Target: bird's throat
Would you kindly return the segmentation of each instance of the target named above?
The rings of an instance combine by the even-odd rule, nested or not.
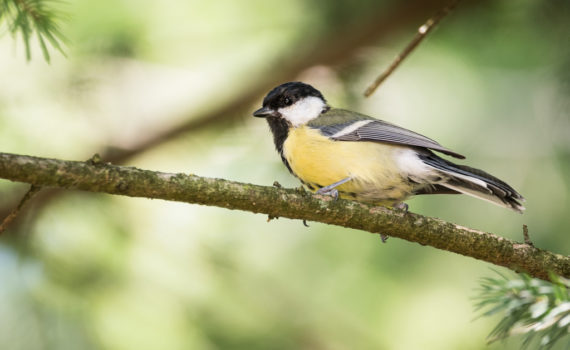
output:
[[[266,119],[271,131],[273,135],[274,143],[276,148],[279,153],[282,153],[284,141],[285,141],[288,135],[290,126],[287,121],[281,118],[270,117]]]

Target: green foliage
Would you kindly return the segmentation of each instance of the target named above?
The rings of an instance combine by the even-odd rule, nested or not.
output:
[[[552,282],[532,278],[525,274],[521,274],[512,280],[500,274],[500,278],[484,278],[481,282],[476,306],[477,310],[488,309],[481,315],[490,316],[501,312],[505,315],[489,335],[490,342],[503,339],[516,334],[525,334],[525,339],[523,343],[523,348],[528,348],[535,337],[540,339],[538,347],[549,349],[559,340],[570,333],[570,296],[569,292],[570,280],[551,275]]]
[[[74,57],[55,66],[24,63],[9,53],[13,40],[7,35],[0,40],[0,147],[2,151],[70,159],[88,159],[94,152],[116,147],[128,149],[205,112],[224,107],[233,96],[241,96],[277,74],[312,47],[344,45],[342,34],[356,31],[362,12],[382,23],[383,32],[365,34],[363,50],[345,52],[345,64],[316,66],[297,78],[318,86],[335,106],[353,109],[418,131],[457,151],[469,153],[469,163],[506,179],[527,197],[528,211],[522,216],[465,196],[419,196],[409,201],[412,211],[519,240],[523,223],[529,225],[535,246],[567,255],[570,248],[566,233],[570,224],[569,65],[568,25],[570,1],[463,1],[370,99],[363,99],[362,91],[408,41],[420,24],[407,22],[405,12],[429,16],[438,8],[419,13],[418,1],[378,0],[378,12],[368,7],[369,1],[266,0],[70,1],[56,7],[72,13],[60,27],[74,45],[65,51]],[[391,238],[383,245],[378,236],[315,223],[306,228],[297,220],[279,219],[266,223],[266,216],[178,203],[76,192],[54,199],[41,210],[32,203],[20,218],[19,230],[0,235],[0,349],[15,350],[41,349],[74,350],[125,349],[331,349],[520,350],[521,335],[485,346],[485,337],[503,315],[503,310],[472,323],[473,305],[467,298],[479,284],[472,276],[486,276],[488,264]],[[266,125],[250,115],[259,101],[233,119],[229,112],[208,128],[187,132],[134,158],[126,164],[163,171],[182,172],[266,185],[276,180],[286,188],[300,185],[281,163]],[[26,189],[20,184],[0,180],[0,207],[20,198]],[[36,62],[42,58],[34,36],[30,46]],[[2,16],[0,33],[9,34],[6,17]],[[553,347],[562,349],[567,336]],[[17,31],[17,44],[24,46]],[[59,54],[50,49],[54,61]]]
[[[50,61],[49,45],[65,55],[62,45],[66,40],[59,27],[58,23],[63,17],[62,13],[55,9],[54,4],[62,2],[55,0],[0,0],[0,24],[5,22],[9,31],[15,36],[20,32],[25,46],[27,60],[31,60],[31,39],[36,36],[45,60]]]

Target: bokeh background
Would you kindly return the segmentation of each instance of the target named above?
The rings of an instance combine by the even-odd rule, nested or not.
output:
[[[289,188],[299,185],[280,162],[265,122],[250,116],[270,87],[289,80],[304,80],[321,90],[332,105],[360,111],[412,129],[468,156],[468,164],[485,169],[510,183],[528,199],[524,216],[468,197],[434,196],[409,200],[410,210],[521,241],[525,223],[536,246],[563,254],[569,254],[570,200],[570,3],[565,0],[539,1],[463,1],[370,99],[363,98],[362,92],[410,40],[419,25],[444,5],[443,1],[216,0],[212,1],[70,0],[52,4],[68,13],[62,31],[68,36],[67,59],[56,53],[48,65],[34,46],[32,61],[26,62],[23,43],[4,33],[0,38],[0,151],[84,161],[97,152],[116,163],[169,172],[182,172],[266,185],[278,181]],[[520,337],[487,346],[485,338],[498,319],[477,319],[472,300],[481,277],[495,275],[487,263],[392,238],[384,245],[377,235],[315,223],[306,228],[301,222],[282,219],[267,222],[266,216],[209,207],[89,193],[44,191],[0,239],[0,349],[520,349]],[[26,189],[24,185],[0,180],[0,212],[5,214]]]

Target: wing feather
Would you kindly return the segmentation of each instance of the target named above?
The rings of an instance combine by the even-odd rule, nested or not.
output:
[[[390,123],[350,111],[339,109],[331,109],[309,123],[310,127],[317,128],[325,135],[339,141],[366,141],[381,142],[419,147],[425,148],[440,152],[463,160],[465,157],[444,147],[437,142],[429,138],[422,135]],[[357,128],[351,127],[356,122],[360,122],[361,126]],[[345,122],[349,116],[352,121],[347,123]]]

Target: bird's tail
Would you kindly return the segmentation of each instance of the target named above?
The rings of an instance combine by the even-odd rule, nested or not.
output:
[[[432,154],[419,156],[423,162],[438,170],[443,176],[444,180],[438,183],[438,185],[450,190],[472,196],[515,211],[522,213],[526,208],[519,203],[525,201],[524,197],[505,182],[481,170],[462,165],[457,165]]]

